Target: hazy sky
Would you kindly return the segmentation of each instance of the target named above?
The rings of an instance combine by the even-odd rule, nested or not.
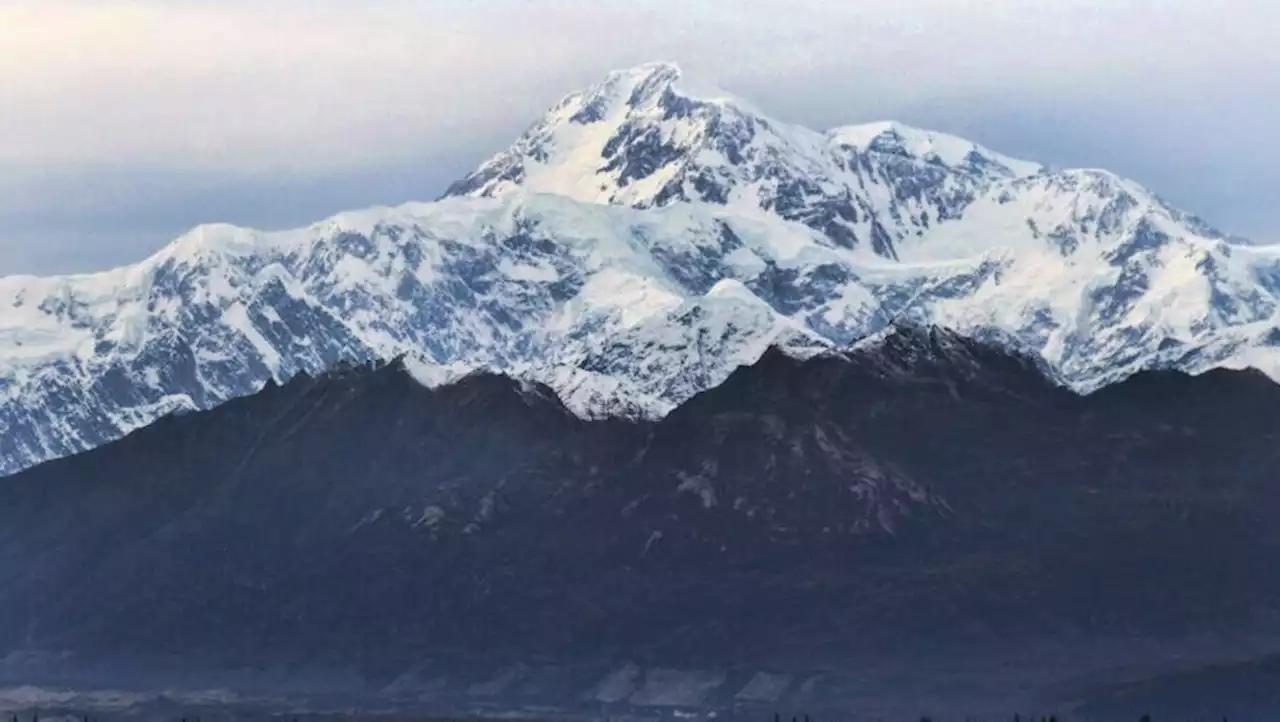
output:
[[[507,144],[562,95],[598,81],[608,70],[657,59],[678,61],[690,78],[733,91],[775,117],[819,128],[888,118],[959,134],[1011,154],[1064,166],[1101,166],[1128,175],[1229,232],[1280,241],[1280,3],[1258,0],[525,0],[0,0],[0,274],[90,270],[138,260],[196,222],[223,221],[269,228],[303,224],[344,209],[434,198],[446,185]]]

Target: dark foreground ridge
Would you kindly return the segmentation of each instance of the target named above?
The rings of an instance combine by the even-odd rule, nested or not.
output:
[[[1022,705],[1095,703],[1130,714],[1121,684],[1180,674],[1179,695],[1213,694],[1222,676],[1195,671],[1211,662],[1250,664],[1255,676],[1275,668],[1258,660],[1280,648],[1280,485],[1280,386],[1252,372],[1148,373],[1084,398],[1051,384],[1026,360],[939,331],[905,330],[848,356],[797,361],[774,352],[657,422],[579,420],[545,389],[484,374],[433,391],[418,384],[397,363],[298,378],[204,413],[170,417],[108,446],[37,467],[0,483],[0,648],[11,653],[2,674],[21,679],[233,683],[228,671],[254,667],[253,683],[429,699],[553,701],[558,704],[777,707],[921,711],[920,703],[1001,713]]]

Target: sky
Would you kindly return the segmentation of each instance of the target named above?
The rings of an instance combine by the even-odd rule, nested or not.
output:
[[[1261,0],[412,0],[0,0],[0,274],[83,272],[136,262],[195,224],[220,221],[271,229],[302,225],[346,209],[430,199],[511,141],[563,95],[599,81],[608,71],[654,60],[677,61],[691,80],[728,90],[774,117],[816,128],[887,119],[961,135],[1006,153],[1064,167],[1104,167],[1130,177],[1226,231],[1268,242],[1280,237],[1280,5]]]

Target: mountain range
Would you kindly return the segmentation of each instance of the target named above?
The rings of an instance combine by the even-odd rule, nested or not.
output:
[[[567,96],[514,143],[432,202],[344,213],[295,231],[263,232],[223,225],[199,226],[139,264],[84,276],[0,278],[0,473],[12,474],[40,462],[93,448],[176,412],[207,409],[302,373],[317,374],[337,363],[397,359],[429,386],[484,369],[548,386],[580,418],[658,419],[776,346],[798,359],[862,343],[897,323],[936,326],[1042,360],[1044,373],[1076,392],[1089,393],[1144,369],[1171,368],[1195,372],[1223,366],[1277,371],[1280,250],[1227,236],[1133,182],[1099,169],[1059,170],[1009,157],[956,137],[887,121],[817,132],[777,121],[725,93],[689,91],[676,65],[656,63],[612,73],[597,86]]]
[[[0,682],[134,690],[267,689],[273,696],[326,695],[327,704],[400,705],[407,709],[585,710],[614,717],[676,709],[763,717],[775,710],[882,715],[1070,710],[1082,701],[1115,699],[1117,686],[1174,674],[1191,675],[1208,664],[1245,663],[1276,650],[1280,632],[1279,493],[1272,474],[1280,444],[1280,387],[1258,372],[1217,370],[1197,376],[1151,370],[1083,397],[1045,378],[1039,361],[944,330],[894,328],[852,351],[796,359],[775,349],[659,419],[581,419],[545,385],[482,373],[429,389],[401,361],[296,377],[205,412],[170,416],[113,443],[11,476],[0,493]],[[1224,698],[1221,683],[1178,692],[1216,714],[1243,716],[1274,708],[1278,697]]]

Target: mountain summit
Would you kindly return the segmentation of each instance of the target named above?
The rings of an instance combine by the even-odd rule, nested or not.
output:
[[[929,227],[994,182],[1036,175],[1043,167],[1002,155],[962,139],[889,122],[843,127],[820,133],[767,118],[726,97],[695,97],[679,89],[680,69],[673,63],[654,63],[615,73],[590,90],[569,95],[505,151],[450,188],[447,195],[498,196],[518,191],[552,194],[584,202],[647,208],[683,202],[711,203],[745,215],[762,211],[815,228],[843,248],[867,245],[880,255],[896,259],[895,245]],[[897,179],[912,178],[897,192]]]
[[[1280,369],[1280,334],[1275,319],[1280,291],[1280,247],[1239,244],[1133,182],[1101,170],[1050,170],[948,135],[886,121],[818,132],[774,120],[723,94],[690,92],[675,64],[654,63],[611,74],[595,87],[567,96],[508,148],[450,187],[439,201],[343,213],[302,229],[270,233],[219,225],[199,227],[135,266],[80,276],[0,278],[0,474],[96,446],[175,411],[206,408],[302,372],[317,372],[339,362],[404,356],[418,379],[436,385],[480,368],[544,383],[580,416],[659,417],[776,345],[799,357],[852,343],[899,321],[936,326],[1042,357],[1056,380],[1085,393],[1148,367],[1174,367],[1195,372],[1222,365]]]

